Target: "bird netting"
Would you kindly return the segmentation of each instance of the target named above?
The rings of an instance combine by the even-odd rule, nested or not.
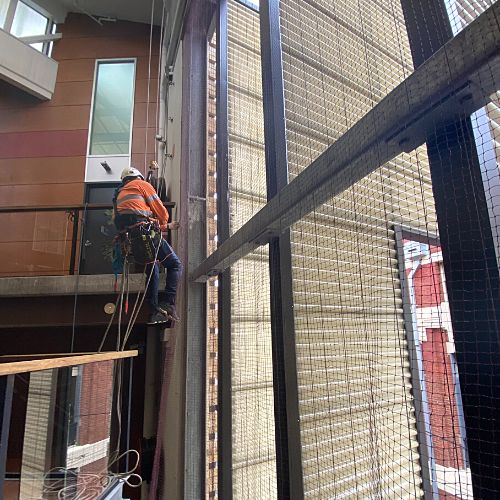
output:
[[[233,443],[232,463],[233,475],[233,493],[236,498],[272,498],[276,496],[276,468],[274,438],[274,422],[271,345],[270,302],[268,253],[266,246],[240,260],[231,270],[231,375]],[[228,41],[228,154],[229,228],[232,235],[261,208],[267,200],[266,185],[260,55],[259,16],[256,12],[234,1],[228,1]]]
[[[230,1],[228,12],[228,187],[230,236],[210,260],[213,268],[231,263],[231,311],[232,429],[233,493],[235,498],[272,498],[278,495],[275,440],[277,393],[270,325],[284,326],[271,321],[270,284],[277,267],[269,266],[268,246],[247,252],[261,242],[256,220],[274,237],[290,227],[291,264],[289,270],[293,308],[286,311],[293,325],[293,363],[297,382],[299,442],[289,443],[300,463],[303,493],[306,498],[353,498],[482,497],[493,493],[499,465],[492,428],[499,402],[494,393],[498,380],[498,284],[500,197],[497,63],[492,40],[498,40],[497,10],[484,13],[493,1],[428,2],[432,9],[412,0],[284,0],[261,4],[279,28],[278,34],[261,19],[260,28],[270,30],[271,45],[259,37],[258,15],[246,6]],[[267,203],[265,152],[277,147],[266,139],[273,136],[287,146],[275,156],[284,160],[290,185]],[[260,59],[278,51],[281,67],[268,82],[262,99]],[[283,120],[285,135],[279,138],[280,123],[267,121],[264,142],[263,115],[281,99],[284,106]],[[430,59],[453,36],[462,37]],[[468,30],[467,26],[477,17],[482,29]]]
[[[419,497],[422,489],[410,366],[392,225],[410,223],[419,230],[436,227],[427,155],[421,150],[401,155],[319,207],[292,227],[292,266],[303,471],[305,495],[318,498],[337,497],[342,495]],[[298,0],[280,3],[288,157],[291,176],[295,177],[412,71],[411,55],[399,3],[352,2],[314,3]]]

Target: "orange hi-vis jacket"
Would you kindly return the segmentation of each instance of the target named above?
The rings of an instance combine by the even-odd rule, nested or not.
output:
[[[153,187],[146,181],[139,179],[134,179],[120,188],[117,198],[116,205],[117,214],[130,214],[150,218],[152,217],[158,219],[161,230],[166,230],[169,217],[168,213]]]

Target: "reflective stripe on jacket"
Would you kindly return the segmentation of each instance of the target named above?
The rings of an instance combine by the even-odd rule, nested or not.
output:
[[[134,179],[120,188],[117,196],[116,205],[117,214],[132,214],[140,216],[156,218],[159,222],[161,228],[165,229],[168,222],[168,213],[153,187],[147,182],[140,179]]]

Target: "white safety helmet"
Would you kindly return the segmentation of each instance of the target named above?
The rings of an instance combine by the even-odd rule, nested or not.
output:
[[[121,174],[121,179],[122,181],[127,178],[132,177],[138,177],[144,180],[144,177],[142,173],[137,169],[133,167],[127,167],[125,168],[124,168]]]

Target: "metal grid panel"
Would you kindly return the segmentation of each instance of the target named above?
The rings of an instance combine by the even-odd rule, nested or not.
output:
[[[429,170],[425,147],[410,153],[401,155],[319,207],[292,227],[293,277],[303,465],[305,495],[310,498],[383,496],[413,498],[422,494],[416,419],[411,395],[412,385],[394,235],[390,227],[396,223],[409,223],[423,230],[434,229],[436,225]],[[281,18],[289,174],[293,178],[373,107],[412,71],[411,56],[399,2],[283,0],[281,4]]]
[[[238,499],[275,498],[277,494],[273,385],[271,340],[269,267],[267,247],[262,247],[243,259],[231,268],[232,416],[232,440],[233,498]],[[266,177],[264,148],[259,19],[257,13],[234,1],[229,1],[228,6],[228,150],[230,234],[234,233],[266,203]]]
[[[317,97],[326,121],[337,99],[350,104],[336,136],[319,121],[318,107],[306,106],[287,123],[289,159],[293,177],[302,174],[276,196],[195,273],[195,279],[238,262],[262,237],[262,228],[271,234],[292,224],[296,344],[301,410],[304,481],[308,497],[416,497],[439,492],[470,498],[472,494],[461,418],[460,387],[452,354],[456,337],[466,416],[472,473],[479,497],[493,490],[497,475],[496,435],[493,388],[496,366],[494,360],[498,306],[493,295],[498,287],[498,269],[491,266],[494,253],[478,156],[494,147],[487,139],[496,136],[494,123],[486,132],[466,117],[481,106],[494,88],[497,64],[493,50],[498,44],[498,8],[493,9],[462,35],[431,57],[450,36],[440,23],[446,16],[432,12],[438,2],[430,2],[429,16],[420,3],[403,2],[412,40],[412,56],[420,68],[373,111],[366,114],[381,98],[374,83],[368,45],[377,45],[363,35],[363,16],[371,12],[359,9],[353,30],[364,48],[366,88],[361,90],[336,76],[318,91],[311,83],[323,81],[322,69],[336,59],[322,55],[313,62],[295,53],[295,60],[310,65],[287,98],[288,110],[308,92]],[[443,252],[438,239],[429,234],[436,226],[429,176],[429,163],[442,230]],[[444,88],[459,92],[464,79],[474,82],[466,100]],[[411,138],[386,139],[401,121],[400,130],[411,130]],[[435,273],[441,258],[450,288],[450,307],[442,271]],[[357,4],[390,12],[397,4]],[[473,145],[479,134],[484,151],[476,155]],[[391,33],[404,47],[407,42],[397,30]],[[300,31],[314,33],[314,23],[309,22]],[[428,158],[424,148],[413,149],[427,137]],[[331,97],[330,87],[336,80],[342,84]],[[403,149],[414,150],[383,164]],[[363,51],[352,47],[351,53],[362,60]],[[332,22],[332,42],[325,46],[335,47],[335,26]],[[427,304],[438,297],[440,302],[429,310]],[[495,205],[493,193],[487,192],[485,197]],[[471,343],[478,333],[484,341]],[[462,77],[457,67],[468,68]],[[340,193],[326,202],[327,194]],[[436,31],[425,30],[436,23]]]
[[[268,255],[266,246],[240,261],[231,269],[232,290],[231,299],[232,354],[233,466],[233,498],[275,498],[277,493],[276,478],[275,437],[271,335]]]
[[[265,170],[261,72],[260,59],[260,42],[258,13],[232,0],[228,5],[228,116],[229,150],[230,230],[231,235],[253,216],[266,203],[266,177]]]

